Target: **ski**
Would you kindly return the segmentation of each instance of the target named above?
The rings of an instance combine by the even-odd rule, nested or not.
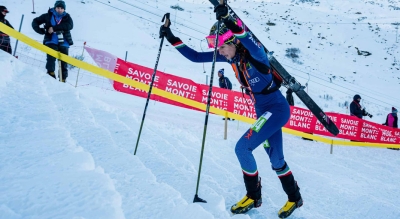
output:
[[[241,20],[245,27],[247,32],[252,35],[252,37],[259,41],[263,46],[268,56],[269,61],[273,71],[275,73],[281,78],[284,86],[293,90],[293,91],[299,98],[307,107],[324,127],[332,134],[336,136],[339,132],[339,130],[335,124],[325,113],[313,100],[304,90],[305,87],[303,86],[292,76],[288,72],[275,58],[272,51],[271,53],[245,24],[233,10],[229,5],[227,5],[230,14],[233,18]],[[208,0],[215,6],[219,5],[219,0]]]

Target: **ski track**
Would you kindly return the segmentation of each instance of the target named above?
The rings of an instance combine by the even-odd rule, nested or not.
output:
[[[162,183],[158,183],[156,178],[152,172],[142,164],[140,160],[119,146],[131,142],[124,142],[126,135],[124,135],[124,129],[121,129],[121,123],[114,119],[115,115],[111,112],[106,110],[89,108],[83,103],[77,104],[72,103],[69,111],[69,121],[66,119],[65,123],[68,128],[73,129],[84,124],[92,127],[81,127],[82,129],[72,133],[78,144],[85,145],[84,148],[90,152],[94,158],[96,164],[105,169],[105,173],[109,175],[115,183],[116,190],[122,197],[122,208],[127,218],[143,218],[153,209],[152,202],[158,203],[158,200],[164,200],[164,208],[171,209],[176,205],[188,204],[182,200],[179,193],[171,187]],[[81,136],[82,130],[92,130],[93,139],[84,139],[88,137]],[[63,99],[57,105],[64,107],[69,104]],[[86,115],[85,121],[74,121],[74,118],[82,118],[82,115]],[[158,213],[154,212],[154,217],[162,217],[163,212],[159,211]],[[147,191],[149,184],[152,192]],[[102,117],[101,121],[96,120],[98,117]],[[148,198],[143,201],[142,196]],[[116,142],[117,139],[123,142]],[[54,99],[55,102],[60,99]]]
[[[44,88],[49,81],[48,77],[39,79],[24,76],[18,77],[19,83],[15,83],[2,90],[5,94],[3,103],[16,111],[1,112],[1,114],[14,119],[1,128],[2,139],[6,139],[4,146],[0,147],[2,151],[2,160],[6,165],[1,167],[2,175],[0,191],[10,190],[19,191],[8,197],[0,196],[2,209],[7,209],[7,213],[1,212],[2,218],[59,218],[72,217],[76,215],[109,218],[121,218],[122,212],[116,209],[109,211],[118,200],[118,195],[112,192],[108,194],[103,194],[95,192],[97,188],[112,191],[112,184],[107,176],[103,174],[101,168],[96,167],[90,154],[74,143],[69,132],[60,122],[62,116],[52,102],[50,96]],[[27,89],[24,85],[33,80],[38,81],[38,89],[34,90]],[[81,178],[80,181],[69,183],[63,179],[70,178]],[[77,212],[69,212],[67,208],[74,208]],[[7,138],[8,133],[12,134],[12,138]],[[24,127],[36,127],[31,130]],[[44,170],[47,174],[39,175]],[[104,209],[103,203],[109,208]],[[24,107],[22,103],[30,107]],[[57,142],[52,141],[57,138]],[[101,204],[96,204],[99,200]],[[79,193],[84,190],[87,192]],[[89,198],[85,195],[90,194]],[[16,172],[11,170],[20,170]]]

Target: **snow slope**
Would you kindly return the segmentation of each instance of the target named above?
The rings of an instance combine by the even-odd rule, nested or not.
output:
[[[2,104],[0,130],[0,218],[223,218],[230,218],[229,208],[245,194],[240,166],[234,153],[235,142],[248,128],[247,124],[233,122],[229,124],[228,140],[223,140],[223,121],[217,116],[210,116],[199,192],[199,196],[207,200],[207,204],[192,203],[195,191],[204,119],[204,114],[151,101],[148,111],[137,155],[133,153],[145,100],[115,92],[88,86],[76,89],[67,84],[62,84],[0,51],[0,65],[5,70],[1,75],[0,100]],[[285,156],[300,186],[305,203],[303,207],[294,213],[293,218],[400,218],[400,208],[396,203],[399,197],[398,184],[400,179],[398,151],[382,149],[355,147],[335,147],[333,155],[329,155],[329,145],[306,141],[284,134]],[[258,164],[263,186],[263,206],[244,215],[237,215],[233,218],[273,218],[286,199],[275,173],[271,170],[268,157],[261,147],[254,152]]]
[[[223,140],[223,121],[217,116],[210,116],[199,193],[200,197],[207,200],[207,204],[192,203],[195,192],[205,114],[150,101],[137,155],[133,155],[145,100],[112,91],[108,81],[97,86],[91,86],[92,77],[85,74],[80,83],[87,86],[73,87],[77,71],[71,71],[68,79],[71,84],[61,84],[44,74],[44,69],[26,65],[0,51],[0,218],[245,218],[274,218],[286,199],[275,173],[271,170],[268,157],[261,147],[254,152],[262,179],[264,205],[245,214],[232,216],[229,212],[230,206],[240,199],[245,193],[240,166],[234,153],[235,143],[248,128],[248,124],[229,122],[228,140]],[[395,39],[393,25],[379,24],[395,22],[399,18],[393,6],[399,6],[397,1],[351,1],[303,1],[257,1],[250,7],[243,1],[231,1],[232,6],[275,53],[277,57],[303,84],[310,78],[308,92],[327,111],[346,112],[339,104],[351,99],[356,92],[362,95],[366,106],[376,116],[371,120],[381,123],[389,109],[399,103],[398,71],[393,63],[399,52]],[[398,183],[400,179],[398,151],[383,149],[356,147],[334,147],[333,155],[329,154],[329,145],[301,140],[300,138],[284,134],[284,143],[286,159],[299,183],[305,204],[290,218],[400,218]],[[147,1],[141,0],[129,2],[88,0],[85,5],[77,1],[67,1],[67,11],[73,16],[75,27],[72,33],[76,45],[82,45],[85,40],[94,48],[105,50],[121,57],[129,50],[128,61],[153,67],[159,46],[158,29],[164,12],[171,12],[174,32],[190,45],[199,50],[207,50],[203,40],[214,20],[208,1]],[[210,64],[203,65],[190,63],[166,43],[159,64],[159,69],[203,83],[211,68]],[[30,29],[30,21],[54,3],[46,1],[35,1],[36,15],[31,14],[31,1],[7,1],[3,3],[12,12],[6,16],[16,28],[21,15],[25,14],[22,32],[40,41],[42,37]],[[298,60],[285,58],[285,48],[299,48],[301,52]],[[32,52],[20,42],[20,54],[34,54],[44,59],[43,54]],[[362,50],[370,51],[373,55],[365,57],[356,55],[355,45]],[[380,27],[381,31],[372,32],[367,22]],[[169,7],[177,4],[186,10],[176,12]],[[277,24],[264,32],[268,20]],[[73,54],[82,52],[80,47],[72,47]],[[218,64],[217,68],[230,68],[224,64]],[[328,100],[322,97],[329,94],[334,99]],[[357,21],[366,14],[367,19]]]

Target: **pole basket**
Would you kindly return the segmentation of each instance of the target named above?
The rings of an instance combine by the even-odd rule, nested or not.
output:
[[[198,197],[197,193],[194,198],[193,203],[199,202],[206,203],[207,203],[207,201],[203,199],[202,199],[199,197]]]

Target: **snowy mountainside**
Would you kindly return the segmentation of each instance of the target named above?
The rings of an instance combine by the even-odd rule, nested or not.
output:
[[[347,114],[349,105],[355,93],[363,96],[362,103],[374,117],[370,120],[381,124],[392,106],[398,107],[400,100],[397,95],[400,91],[399,62],[399,38],[396,43],[398,15],[399,1],[362,1],[356,0],[335,2],[329,1],[246,1],[239,0],[228,2],[269,49],[275,52],[274,54],[284,67],[302,83],[308,85],[307,91],[324,110]],[[67,10],[74,19],[75,26],[72,32],[76,45],[80,45],[85,41],[92,47],[105,50],[122,58],[128,50],[128,61],[153,67],[159,46],[158,31],[163,13],[170,12],[173,32],[187,44],[199,51],[209,51],[204,39],[215,20],[211,5],[206,0],[166,1],[148,1],[140,0],[131,2],[119,0],[115,1],[87,0],[84,4],[79,1],[67,1]],[[210,76],[211,63],[200,64],[192,63],[180,55],[169,43],[165,42],[159,64],[159,70],[189,78],[199,83],[206,83],[206,75]],[[30,4],[21,4],[5,1],[12,12],[7,17],[15,25],[19,21],[21,13],[25,13],[25,21],[22,28],[22,32],[40,41],[43,39],[31,29],[30,22],[36,15],[31,14],[32,9]],[[225,68],[228,76],[233,81],[234,89],[239,90],[239,83],[235,81],[233,73],[228,64],[218,63],[216,69]],[[38,14],[45,12],[51,4],[46,1],[37,1],[34,6]],[[295,97],[295,104],[304,107],[300,100]]]

